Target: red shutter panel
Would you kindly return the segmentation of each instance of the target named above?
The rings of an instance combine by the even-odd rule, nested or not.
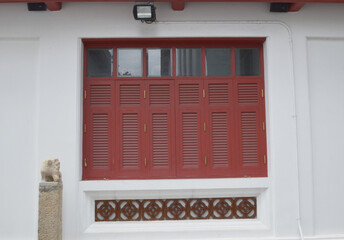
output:
[[[174,108],[174,88],[173,81],[168,81],[161,80],[157,81],[149,81],[146,86],[147,90],[148,110],[146,119],[148,119],[147,132],[149,139],[145,147],[147,154],[147,161],[148,177],[154,177],[165,178],[174,176],[175,172],[175,163],[174,159],[175,145]]]
[[[177,105],[176,110],[177,114],[177,118],[176,122],[177,126],[177,132],[178,158],[177,175],[180,177],[202,177],[203,167],[204,149],[202,149],[201,140],[201,101],[203,88],[201,80],[182,80],[177,82]]]
[[[112,155],[113,153],[113,146],[112,125],[114,120],[112,110],[114,103],[113,95],[114,89],[114,85],[110,82],[105,80],[103,81],[98,81],[90,82],[88,86],[86,86],[86,91],[84,94],[84,110],[87,114],[85,118],[84,133],[84,154],[83,165],[85,170],[84,179],[97,179],[110,178],[112,173],[113,167]]]
[[[116,167],[115,178],[144,178],[144,171],[143,164],[144,158],[142,155],[143,135],[142,131],[143,127],[142,118],[142,106],[143,100],[142,96],[143,89],[142,82],[136,81],[119,81],[117,84],[117,98],[116,107],[118,126],[115,126],[119,129],[117,137],[118,141],[118,151],[115,155]]]
[[[261,95],[262,85],[259,80],[251,80],[245,79],[237,82],[237,92],[239,137],[240,151],[239,156],[240,160],[239,167],[240,176],[249,176],[253,177],[260,176],[266,176],[266,165],[264,164],[265,146],[265,130],[263,125],[264,117],[263,99]]]
[[[232,139],[234,134],[233,125],[233,109],[231,95],[232,83],[228,80],[207,80],[205,83],[207,87],[207,95],[205,107],[205,116],[207,116],[207,135],[205,141],[205,147],[207,147],[208,164],[207,168],[209,176],[223,177],[230,176],[234,173],[232,155]]]

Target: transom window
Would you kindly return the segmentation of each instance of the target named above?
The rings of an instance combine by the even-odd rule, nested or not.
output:
[[[125,179],[192,178],[253,177],[267,177],[264,96],[264,86],[262,46],[263,39],[249,40],[223,39],[127,39],[101,41],[85,40],[84,99],[83,172],[83,179]]]

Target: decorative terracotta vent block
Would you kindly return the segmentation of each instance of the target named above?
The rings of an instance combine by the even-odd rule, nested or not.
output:
[[[220,219],[255,219],[257,215],[257,206],[255,197],[243,197],[239,198],[210,198],[176,199],[157,199],[135,200],[95,200],[95,222],[108,221],[129,221],[180,220]]]

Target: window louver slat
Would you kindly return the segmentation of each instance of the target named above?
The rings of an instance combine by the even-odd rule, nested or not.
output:
[[[120,104],[123,105],[140,105],[140,85],[138,84],[134,84],[136,85],[120,85]]]
[[[139,155],[139,143],[138,114],[130,114],[124,113],[122,117],[122,166],[123,168],[130,167],[138,167]]]
[[[199,85],[197,84],[180,84],[179,87],[179,104],[183,105],[188,104],[199,104]]]
[[[166,84],[167,85],[150,85],[149,88],[149,93],[150,105],[170,105],[170,86]]]
[[[198,150],[199,139],[197,125],[198,127],[198,114],[196,113],[183,113],[182,116],[182,148],[183,166],[186,167],[196,167],[198,166],[199,156],[199,148]]]
[[[168,123],[168,115],[164,113],[160,114],[153,114],[152,119],[152,138],[153,160],[153,167],[164,167],[164,168],[168,167],[169,155],[169,144]]]
[[[90,104],[93,105],[107,105],[111,104],[111,89],[110,85],[91,85],[90,88]]]
[[[109,147],[108,124],[108,115],[106,114],[94,114],[93,117],[92,127],[93,127],[92,133],[93,143],[92,149],[93,163],[93,167],[96,168],[104,168],[108,167],[109,159]]]
[[[209,103],[212,104],[228,104],[229,100],[228,89],[228,84],[209,84]]]
[[[258,87],[256,83],[239,83],[238,86],[238,100],[239,104],[257,104],[258,102]]]
[[[241,126],[242,148],[242,161],[243,165],[248,165],[257,164],[258,162],[258,146],[257,121],[257,117],[255,112],[242,112],[241,115]]]
[[[218,166],[227,166],[228,164],[228,133],[227,135],[228,128],[227,113],[223,112],[220,112],[216,113],[212,113],[212,148],[213,162],[213,166],[217,167]]]

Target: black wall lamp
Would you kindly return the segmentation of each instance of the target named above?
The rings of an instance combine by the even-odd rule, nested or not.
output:
[[[155,21],[156,19],[156,13],[155,11],[156,9],[154,5],[150,3],[137,3],[134,5],[133,12],[134,18],[137,20],[141,20],[142,22],[151,23]]]

